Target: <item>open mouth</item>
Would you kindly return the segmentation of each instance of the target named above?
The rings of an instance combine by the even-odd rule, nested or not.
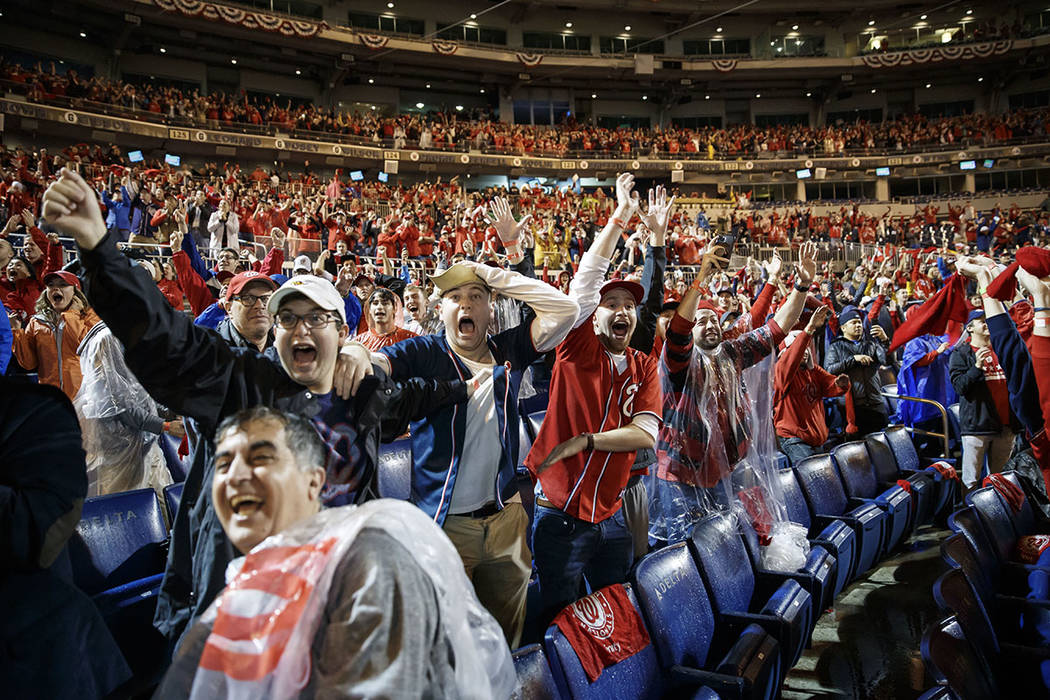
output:
[[[235,496],[229,501],[230,508],[237,517],[248,517],[260,510],[263,504],[263,500],[257,496],[244,494]]]
[[[625,338],[629,330],[629,323],[625,321],[616,321],[611,324],[611,329],[613,337],[620,338]]]
[[[292,346],[292,355],[293,363],[297,365],[304,365],[309,364],[315,361],[317,356],[317,348],[309,344],[300,343]]]
[[[406,310],[411,314],[416,314],[419,308],[418,305],[412,304],[410,304],[406,306]]]
[[[476,327],[474,321],[468,317],[463,317],[459,319],[458,330],[461,335],[471,335],[475,333]]]

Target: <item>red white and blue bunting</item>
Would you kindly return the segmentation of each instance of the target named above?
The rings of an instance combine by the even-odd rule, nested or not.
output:
[[[261,29],[267,31],[278,32],[286,36],[313,37],[329,26],[324,22],[292,19],[262,12],[195,0],[144,0],[166,11],[177,12],[184,15],[222,21],[248,29]]]
[[[996,40],[998,41],[954,46],[948,45],[930,48],[864,55],[862,59],[865,65],[872,68],[895,67],[946,61],[966,60],[978,58],[985,58],[1005,54],[1013,48],[1013,41],[1009,39]]]
[[[517,59],[524,65],[528,67],[534,67],[540,65],[543,59],[543,54],[533,53],[527,53],[517,52],[516,55]]]
[[[458,45],[456,41],[440,40],[434,40],[432,43],[434,50],[441,55],[454,55],[458,49]]]
[[[723,73],[727,73],[735,69],[738,63],[737,59],[716,59],[711,62],[715,70]]]
[[[362,44],[370,49],[376,50],[384,48],[387,44],[389,40],[389,37],[375,34],[360,34],[359,36]]]

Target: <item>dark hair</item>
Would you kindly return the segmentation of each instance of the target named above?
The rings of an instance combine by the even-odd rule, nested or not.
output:
[[[35,266],[23,255],[14,255],[11,260],[17,260],[22,262],[27,268],[31,279],[36,279],[36,275]]]
[[[242,410],[222,420],[215,432],[216,445],[222,438],[225,433],[239,429],[249,422],[261,420],[275,420],[283,426],[286,444],[295,457],[298,468],[303,471],[313,468],[325,466],[327,450],[324,443],[313,424],[307,419],[301,416],[266,406],[257,406]]]

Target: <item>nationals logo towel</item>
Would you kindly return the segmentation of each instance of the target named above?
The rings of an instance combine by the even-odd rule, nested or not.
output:
[[[617,584],[600,590],[575,602],[559,613],[554,622],[569,641],[590,681],[594,682],[605,668],[615,664],[645,648],[651,642],[638,612],[630,600],[623,585]]]

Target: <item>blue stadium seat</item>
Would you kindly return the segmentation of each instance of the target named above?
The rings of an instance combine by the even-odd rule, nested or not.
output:
[[[1020,511],[1011,514],[1015,526],[1015,530],[1019,536],[1026,534],[1043,533],[1050,531],[1050,524],[1042,514],[1033,508],[1029,495],[1035,489],[1026,478],[1015,470],[1002,472],[1002,477],[1008,480],[1024,492],[1025,498],[1021,505]]]
[[[971,490],[965,498],[967,504],[973,507],[986,534],[994,547],[1000,562],[1005,562],[1010,560],[1018,534],[1011,514],[1008,507],[999,494],[993,487],[989,486]]]
[[[832,450],[831,455],[838,469],[845,491],[849,497],[873,503],[886,511],[890,518],[883,543],[883,552],[890,552],[909,534],[908,526],[911,515],[912,499],[909,493],[895,484],[890,488],[880,491],[866,444],[862,441],[854,441],[837,446]]]
[[[181,440],[174,437],[169,434],[165,433],[159,437],[159,444],[165,459],[167,467],[174,483],[180,483],[185,481],[187,473],[186,468],[181,458],[178,454],[178,450],[181,444]]]
[[[755,576],[747,551],[741,538],[736,517],[725,512],[715,512],[701,519],[694,528],[690,544],[706,587],[709,592],[718,623],[745,626],[755,621],[777,640],[781,648],[782,668],[785,672],[794,665],[808,641],[814,621],[813,601],[808,593],[795,581],[776,582]]]
[[[407,501],[411,495],[411,480],[413,465],[412,444],[410,439],[405,438],[386,444],[381,444],[379,450],[377,471],[379,495],[384,498],[393,498]]]
[[[639,603],[663,668],[674,688],[703,684],[725,698],[773,699],[778,695],[781,672],[779,648],[776,641],[757,624],[750,624],[741,631],[727,626],[716,626],[707,591],[686,543],[682,542],[652,552],[638,562],[632,576]]]
[[[958,700],[958,697],[952,693],[950,689],[946,686],[936,686],[928,690],[921,695],[917,700]]]
[[[969,700],[1000,700],[1004,697],[990,668],[966,638],[961,625],[953,615],[943,620],[932,624],[924,634],[921,644],[921,652],[927,668],[932,676],[939,682],[946,683],[951,690],[961,698]]]
[[[819,545],[831,553],[836,558],[836,567],[833,591],[833,597],[837,596],[852,579],[857,552],[857,538],[852,528],[841,520],[833,520],[818,531],[793,469],[788,468],[778,471],[780,487],[784,496],[789,520],[806,528],[811,545]]]
[[[527,417],[527,428],[531,433],[533,441],[535,440],[539,432],[545,417],[546,409],[528,414]]]
[[[901,472],[893,452],[884,433],[880,432],[866,436],[865,442],[879,488],[884,490],[896,485],[899,480],[909,481],[912,505],[909,515],[908,531],[913,531],[919,526],[932,522],[935,496],[935,485],[931,476],[923,473],[909,473]]]
[[[789,457],[785,454],[779,451],[775,453],[776,464],[777,470],[782,469],[790,467],[791,465]]]
[[[168,531],[159,499],[153,489],[141,489],[86,499],[76,531],[69,541],[69,551],[75,584],[93,599],[135,675],[137,684],[148,684],[158,678],[164,666],[167,643],[152,624],[165,564]]]
[[[576,653],[564,635],[556,625],[551,625],[545,635],[544,646],[556,685],[562,698],[577,700],[606,700],[610,698],[661,698],[665,687],[654,647],[651,643],[633,655],[603,670],[600,676],[592,683],[581,665]],[[638,605],[630,585],[622,584],[636,610]]]
[[[515,696],[527,700],[556,700],[560,697],[541,645],[536,643],[515,650],[512,655],[514,665],[520,685]]]
[[[166,486],[163,491],[166,506],[169,514],[169,522],[173,524],[177,512],[183,490],[184,483],[180,482]]]
[[[904,426],[897,425],[886,428],[883,433],[887,443],[893,453],[900,471],[904,473],[922,472],[930,476],[934,480],[935,492],[932,517],[936,517],[946,511],[954,501],[958,488],[958,481],[946,478],[936,470],[931,468],[926,464],[931,460],[921,460],[909,433]],[[954,464],[954,460],[949,459],[944,461]]]
[[[814,609],[812,621],[814,625],[822,612],[830,607],[834,601],[834,590],[837,574],[837,563],[835,557],[826,549],[818,545],[811,545],[805,563],[798,569],[790,572],[769,570],[764,567],[762,550],[758,534],[750,523],[738,518],[743,540],[754,570],[756,577],[782,582],[788,579],[796,581],[808,592],[813,602]]]
[[[855,560],[854,577],[864,573],[878,561],[882,551],[882,544],[889,517],[885,511],[872,503],[848,498],[829,455],[815,455],[800,462],[794,469],[810,510],[817,520],[818,527],[837,520],[841,520],[852,527],[857,538],[858,549]]]

